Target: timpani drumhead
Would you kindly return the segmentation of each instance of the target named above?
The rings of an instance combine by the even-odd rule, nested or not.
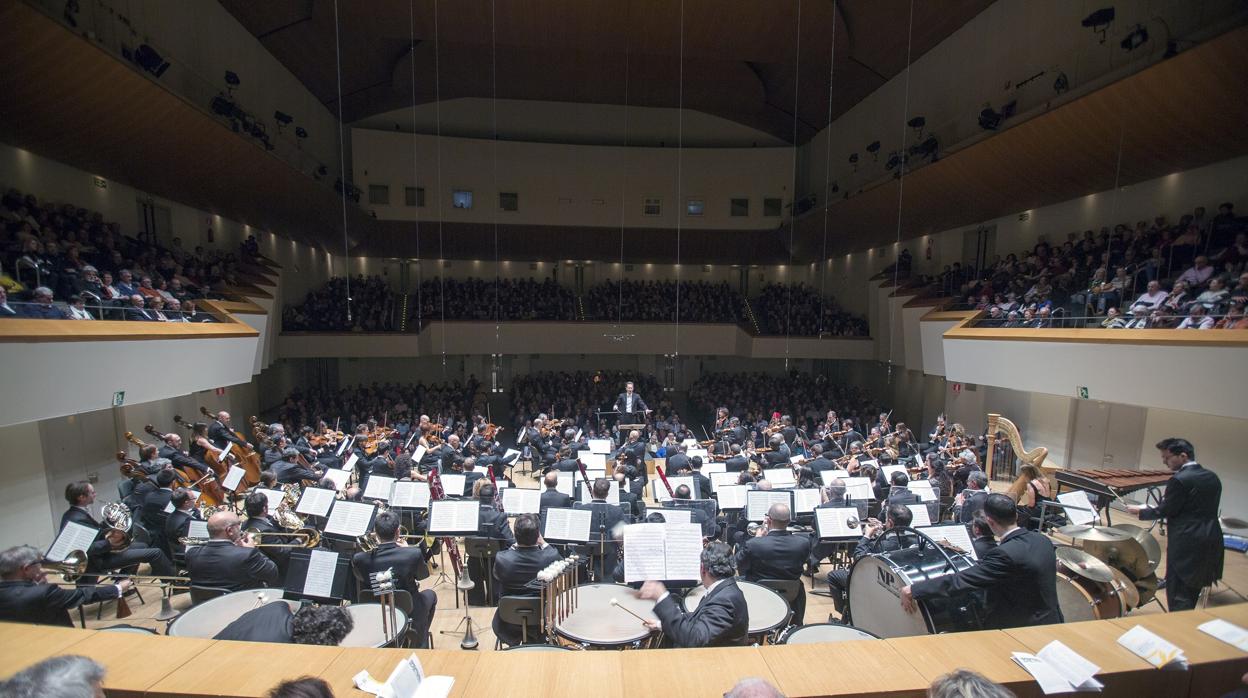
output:
[[[623,610],[611,606],[610,601],[614,598],[623,607],[648,620],[659,621],[653,610],[655,602],[636,598],[637,591],[628,586],[616,584],[585,584],[574,588],[577,608],[555,626],[557,634],[569,640],[586,645],[601,646],[612,646],[625,645],[642,640],[650,636],[650,631],[639,620]]]
[[[796,627],[789,631],[781,641],[781,644],[800,644],[833,643],[860,640],[879,640],[878,636],[855,627],[833,623],[820,623]]]
[[[790,616],[790,609],[786,600],[775,591],[762,585],[738,579],[736,583],[743,593],[747,604],[749,619],[749,634],[754,635],[771,631],[785,623]],[[706,588],[700,585],[689,590],[684,599],[684,608],[689,612],[695,610],[706,593]]]
[[[288,604],[293,612],[298,609],[299,602],[282,599],[283,589],[254,589],[230,593],[208,600],[185,611],[169,625],[167,634],[171,636],[206,638],[210,639],[219,633],[228,625],[249,611],[271,603],[283,602]]]
[[[539,644],[531,644],[527,645],[518,645],[505,648],[501,651],[508,652],[554,652],[575,651],[570,648],[551,645]]]
[[[382,647],[386,645],[382,622],[383,608],[380,603],[360,603],[344,607],[350,614],[354,623],[353,629],[338,645],[344,647]],[[395,608],[396,627],[400,635],[405,632],[407,621],[406,613],[400,608]]]
[[[900,606],[900,591],[902,587],[910,585],[912,581],[901,568],[892,564],[886,556],[869,555],[859,559],[851,569],[848,592],[849,604],[855,626],[882,638],[892,638],[931,634],[926,608],[919,603],[919,612],[909,614]]]

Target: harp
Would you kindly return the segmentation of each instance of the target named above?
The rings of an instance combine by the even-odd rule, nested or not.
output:
[[[1048,449],[1039,446],[1029,451],[1024,449],[1020,432],[1014,423],[998,414],[987,414],[987,449],[985,470],[989,479],[993,479],[993,471],[994,447],[999,434],[1004,434],[1017,457],[1025,463],[1032,464],[1038,468],[1042,467],[1047,457]]]

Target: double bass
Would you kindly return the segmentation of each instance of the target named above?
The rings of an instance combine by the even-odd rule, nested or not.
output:
[[[230,500],[219,483],[220,479],[228,469],[221,470],[209,463],[211,473],[194,482],[190,482],[187,486],[193,489],[199,488],[200,493],[200,500],[209,505],[214,506],[225,504]],[[162,441],[166,441],[169,435],[158,431],[150,424],[144,427],[145,432]],[[175,471],[179,472],[186,476],[191,475],[175,467]]]
[[[241,432],[231,429],[233,434],[246,445],[238,446],[239,452],[239,461],[245,472],[244,481],[247,485],[252,486],[259,484],[262,467],[262,458],[250,444]],[[199,407],[201,414],[210,420],[216,420],[216,415],[210,412],[204,406]]]

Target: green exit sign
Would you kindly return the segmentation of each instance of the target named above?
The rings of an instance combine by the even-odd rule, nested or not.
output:
[[[1080,399],[1089,399],[1089,391],[1088,387],[1084,386],[1077,386],[1077,397]]]
[[[121,407],[124,403],[125,391],[118,391],[113,393],[113,398],[112,403],[113,407]]]

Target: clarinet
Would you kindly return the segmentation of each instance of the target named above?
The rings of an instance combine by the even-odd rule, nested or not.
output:
[[[454,537],[444,536],[440,538],[448,553],[457,577],[462,575],[464,568],[463,563],[457,543]],[[431,501],[439,501],[446,498],[438,468],[432,468],[429,473],[428,481]]]
[[[658,474],[668,493],[670,498],[675,498],[674,491],[667,478],[662,466],[655,464],[656,473]]]

